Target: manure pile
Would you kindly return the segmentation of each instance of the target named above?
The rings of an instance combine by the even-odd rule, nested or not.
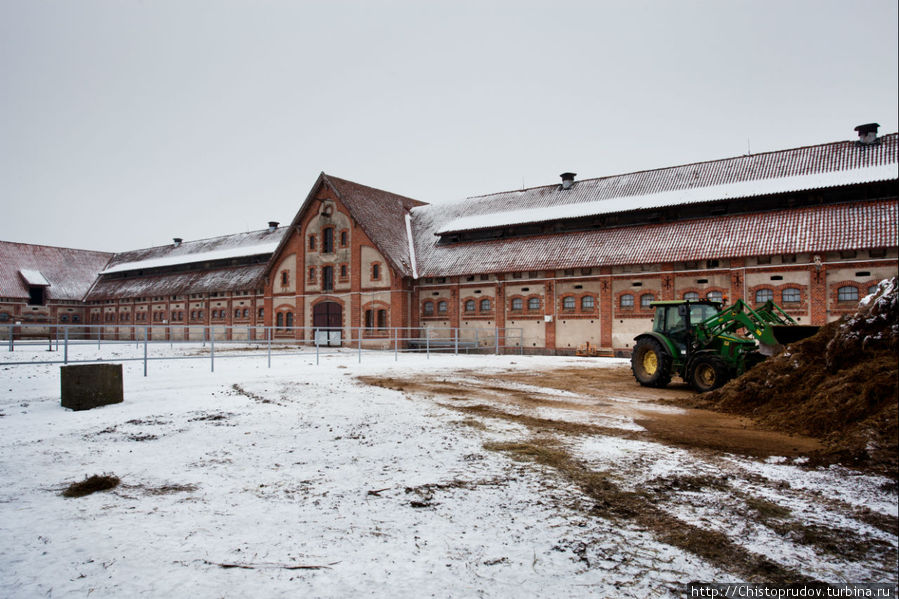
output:
[[[824,326],[816,335],[796,343],[719,389],[701,397],[714,409],[753,417],[762,425],[774,429],[821,438],[827,450],[815,461],[838,462],[875,471],[896,478],[899,453],[897,442],[897,406],[899,399],[899,282],[894,278],[880,283],[875,293],[863,299],[854,315]]]

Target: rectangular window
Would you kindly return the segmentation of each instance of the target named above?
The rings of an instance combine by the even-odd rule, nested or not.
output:
[[[324,266],[322,269],[322,291],[329,291],[333,290],[333,266]]]
[[[382,330],[387,328],[387,314],[386,310],[377,310],[377,327]]]
[[[309,283],[314,284],[315,282],[316,275],[315,271],[315,267],[310,267],[308,270],[308,279]]]
[[[340,234],[340,246],[345,249],[348,245],[348,232],[346,231],[341,231]]]
[[[371,269],[371,275],[372,280],[380,280],[380,264],[376,263],[373,263]]]
[[[323,229],[322,234],[322,253],[332,253],[334,249],[333,247],[334,237],[334,229],[330,227]]]
[[[310,251],[314,251],[316,247],[316,242],[315,237],[314,235],[310,235],[308,239],[308,248]]]

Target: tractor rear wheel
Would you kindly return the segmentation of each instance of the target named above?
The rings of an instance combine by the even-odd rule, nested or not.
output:
[[[725,384],[730,378],[729,370],[723,360],[717,356],[713,355],[708,355],[695,358],[689,369],[688,380],[695,390],[702,393],[718,388]]]
[[[667,386],[671,379],[671,358],[656,339],[650,337],[642,339],[638,342],[633,352],[631,361],[632,371],[637,382],[645,386],[661,388]]]

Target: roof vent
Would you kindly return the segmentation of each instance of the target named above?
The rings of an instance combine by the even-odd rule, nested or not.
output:
[[[184,239],[180,238],[176,237],[177,238],[173,238],[173,243],[174,247],[179,247]]]
[[[268,232],[273,232],[278,228],[279,222],[277,221],[268,221]]]
[[[878,143],[877,134],[879,123],[869,123],[855,127],[854,130],[858,132],[859,138],[858,143],[864,145],[870,145]]]
[[[567,172],[560,175],[562,182],[562,189],[570,189],[574,182],[576,174],[577,173]]]

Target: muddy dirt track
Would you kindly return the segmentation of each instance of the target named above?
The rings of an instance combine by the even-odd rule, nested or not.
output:
[[[689,401],[695,394],[687,385],[674,383],[665,389],[644,388],[635,382],[628,367],[623,365],[612,368],[567,368],[523,374],[519,372],[482,373],[474,370],[456,372],[452,379],[417,377],[405,379],[368,377],[363,382],[402,391],[447,399],[485,402],[493,408],[480,408],[481,413],[493,412],[495,416],[514,414],[517,419],[524,418],[523,412],[541,407],[565,410],[556,417],[555,428],[561,431],[585,427],[577,413],[608,419],[630,420],[646,430],[633,431],[611,426],[591,425],[596,433],[656,441],[674,446],[763,457],[806,455],[822,448],[814,438],[763,430],[747,418],[707,410],[675,408],[671,405]],[[565,419],[566,411],[575,418]]]

